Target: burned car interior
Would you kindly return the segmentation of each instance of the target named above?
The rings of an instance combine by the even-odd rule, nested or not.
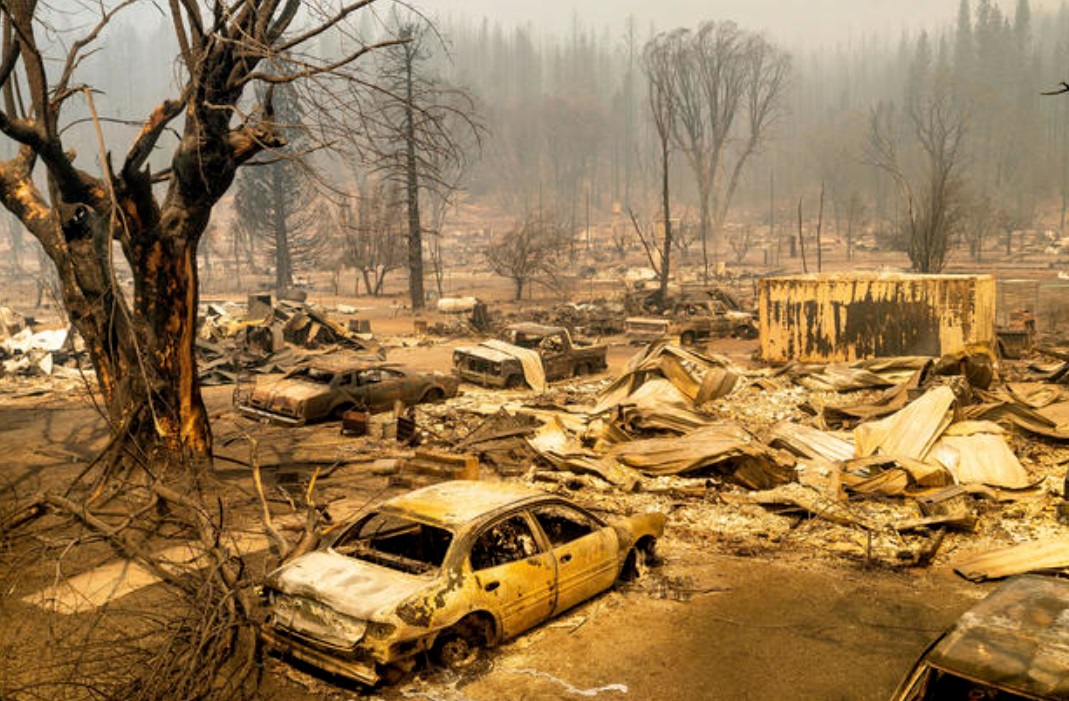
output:
[[[287,377],[304,379],[315,383],[328,384],[332,382],[336,377],[336,373],[320,368],[313,366],[305,366],[294,370],[287,374]]]
[[[591,533],[601,525],[585,514],[561,505],[550,505],[533,510],[534,515],[553,546],[565,544]]]
[[[520,514],[490,527],[479,536],[472,548],[470,557],[472,569],[477,571],[517,561],[538,554],[540,550],[525,518]]]
[[[447,530],[396,515],[377,512],[366,517],[342,533],[333,546],[333,550],[348,556],[415,574],[420,574],[441,567],[454,535]]]

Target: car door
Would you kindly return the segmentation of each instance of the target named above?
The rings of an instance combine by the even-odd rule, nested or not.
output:
[[[349,406],[354,404],[358,406],[366,403],[364,396],[364,392],[361,386],[360,375],[360,371],[347,371],[343,373],[339,373],[335,392],[334,401],[335,406]]]
[[[547,381],[551,381],[565,378],[572,375],[572,359],[571,354],[567,353],[564,340],[560,334],[553,334],[545,337],[539,344],[538,350],[542,360],[545,374]]]
[[[557,612],[563,611],[611,587],[616,580],[620,560],[619,541],[613,529],[581,510],[563,503],[552,503],[538,506],[532,509],[532,514],[548,541],[557,566]]]
[[[552,615],[556,607],[556,568],[554,555],[546,550],[536,537],[530,521],[524,513],[515,513],[499,519],[485,527],[474,537],[468,560],[476,583],[478,601],[472,604],[483,606],[495,613],[501,623],[503,636],[511,637],[539,623]]]
[[[405,376],[399,371],[388,368],[379,368],[377,372],[377,381],[370,390],[373,405],[384,410],[391,410],[397,401],[405,401],[402,392]]]

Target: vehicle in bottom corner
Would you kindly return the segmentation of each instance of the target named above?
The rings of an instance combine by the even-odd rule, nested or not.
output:
[[[1008,580],[966,612],[926,650],[892,696],[892,701],[979,701],[989,699],[1001,701],[1069,701],[1069,580],[1039,575],[1025,575]]]
[[[419,489],[387,501],[355,520],[325,547],[299,557],[270,574],[264,589],[270,614],[260,632],[266,646],[327,671],[373,686],[393,669],[410,668],[418,654],[429,651],[436,662],[456,669],[476,660],[482,648],[506,640],[612,587],[617,580],[636,577],[639,565],[649,561],[666,522],[663,513],[638,514],[610,524],[564,498],[515,484],[498,482],[451,481]]]

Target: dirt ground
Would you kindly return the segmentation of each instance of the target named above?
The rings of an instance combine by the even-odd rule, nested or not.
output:
[[[943,628],[991,588],[962,581],[944,565],[913,571],[818,553],[773,533],[758,537],[723,537],[694,524],[703,504],[663,498],[657,503],[669,513],[669,525],[660,549],[666,561],[635,586],[606,593],[492,652],[486,663],[460,677],[443,671],[423,670],[391,687],[367,691],[270,657],[266,662],[263,698],[299,700],[367,697],[445,701],[543,700],[594,697],[609,699],[723,699],[874,700],[887,698],[914,659]],[[23,496],[44,488],[58,488],[84,467],[106,440],[107,432],[83,386],[71,381],[59,392],[40,393],[30,384],[7,392],[0,403],[0,450],[5,455],[4,486]],[[93,614],[49,614],[21,599],[56,575],[32,568],[2,573],[0,652],[27,649],[27,642],[59,627],[84,623]],[[273,434],[234,415],[229,385],[205,388],[220,453],[243,451],[241,437],[251,434],[283,456],[339,446],[336,423]],[[472,339],[458,338],[430,346],[411,335],[413,317],[389,307],[359,310],[389,347],[389,359],[428,369],[449,370],[453,347]],[[322,494],[338,517],[393,493],[385,478],[358,467],[340,469],[321,482]],[[709,349],[744,363],[754,351],[754,341],[724,340]],[[223,458],[216,469],[222,483],[248,489],[248,470]],[[617,337],[610,341],[610,369],[595,383],[613,375],[636,350]],[[131,605],[150,607],[159,599],[158,587],[148,587],[125,598]],[[70,575],[96,564],[91,559],[66,561]],[[240,518],[253,530],[257,523],[252,509]],[[586,503],[594,496],[580,490],[573,498]]]

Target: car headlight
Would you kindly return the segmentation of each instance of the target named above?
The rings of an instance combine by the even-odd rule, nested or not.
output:
[[[396,628],[393,624],[379,622],[373,621],[369,621],[366,631],[366,636],[371,638],[384,639],[392,635]]]

